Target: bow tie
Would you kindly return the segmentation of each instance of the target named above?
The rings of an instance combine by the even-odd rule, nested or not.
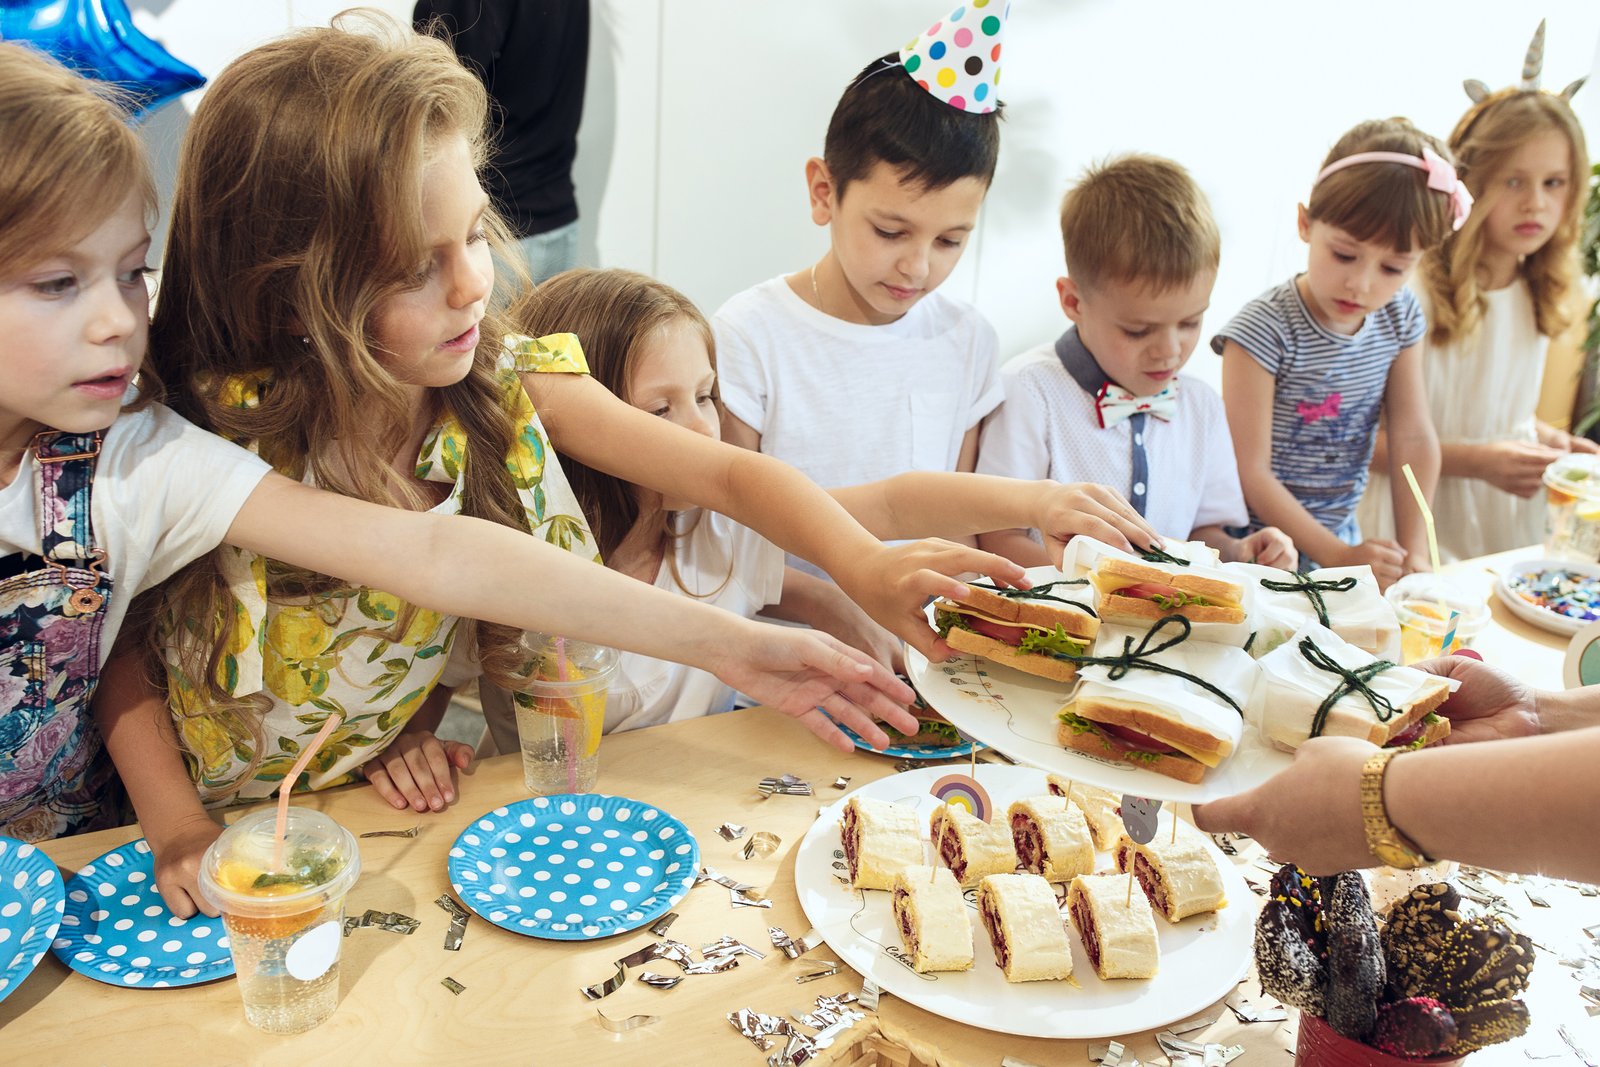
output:
[[[1177,391],[1176,382],[1168,385],[1156,394],[1140,397],[1113,383],[1107,382],[1096,397],[1097,414],[1102,428],[1111,428],[1135,414],[1149,414],[1166,421],[1171,421],[1177,407]]]

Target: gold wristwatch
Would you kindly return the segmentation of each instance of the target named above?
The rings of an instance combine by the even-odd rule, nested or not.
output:
[[[1371,756],[1363,766],[1360,789],[1361,805],[1367,846],[1372,854],[1383,863],[1392,867],[1408,869],[1419,867],[1433,862],[1412,842],[1399,832],[1389,819],[1383,799],[1384,777],[1390,760],[1404,750],[1384,749]]]

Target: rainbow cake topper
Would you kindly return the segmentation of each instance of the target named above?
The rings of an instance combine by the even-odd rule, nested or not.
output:
[[[981,114],[996,110],[1003,33],[1010,12],[1010,0],[971,0],[912,40],[899,52],[902,67],[922,88],[945,103],[968,113]]]
[[[987,821],[993,808],[991,798],[974,777],[965,774],[953,773],[940,778],[931,786],[930,793],[943,803],[960,807],[976,818]]]

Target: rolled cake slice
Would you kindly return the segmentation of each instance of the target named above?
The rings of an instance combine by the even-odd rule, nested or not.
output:
[[[1120,800],[1116,795],[1102,789],[1074,782],[1054,773],[1046,776],[1051,795],[1066,797],[1082,811],[1092,836],[1096,851],[1110,851],[1125,828],[1120,815]]]
[[[1011,804],[1008,813],[1014,847],[1021,867],[1054,883],[1070,882],[1076,875],[1092,873],[1095,865],[1095,851],[1088,826],[1080,809],[1064,797],[1048,795],[1021,799]]]
[[[984,877],[979,884],[978,909],[992,945],[996,961],[1008,982],[1066,979],[1072,976],[1071,947],[1053,890],[1043,878],[1030,874],[995,874]]]
[[[972,887],[988,874],[1013,873],[1018,865],[1009,828],[1005,824],[991,823],[977,818],[961,808],[942,803],[930,815],[930,836],[935,848],[936,862],[943,860],[963,887]]]
[[[1142,893],[1130,893],[1126,875],[1107,873],[1079,876],[1072,882],[1068,897],[1068,912],[1082,940],[1091,964],[1101,979],[1138,979],[1154,977],[1160,964],[1157,935],[1150,903]]]
[[[894,880],[892,907],[902,943],[916,973],[969,970],[974,964],[972,932],[962,891],[947,868],[918,865],[903,870]]]
[[[861,889],[890,889],[897,874],[905,868],[923,863],[924,857],[916,816],[913,810],[890,802],[855,796],[846,803],[841,824],[842,845],[851,885]]]
[[[1125,834],[1120,837],[1113,852],[1118,870],[1127,874],[1130,867],[1152,905],[1174,924],[1189,916],[1217,911],[1227,900],[1220,872],[1210,853],[1198,839],[1197,832],[1183,825],[1175,843],[1167,831],[1159,830],[1151,843],[1140,845]]]

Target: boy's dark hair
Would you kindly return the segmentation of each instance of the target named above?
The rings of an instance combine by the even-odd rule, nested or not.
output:
[[[940,190],[965,177],[977,177],[987,186],[993,179],[999,148],[999,121],[1004,105],[997,100],[991,113],[972,114],[945,103],[920,86],[902,66],[897,52],[870,62],[843,93],[831,117],[824,144],[824,158],[834,182],[835,195],[842,198],[848,183],[865,177],[876,163],[883,162],[901,171],[901,180],[928,190]]]

